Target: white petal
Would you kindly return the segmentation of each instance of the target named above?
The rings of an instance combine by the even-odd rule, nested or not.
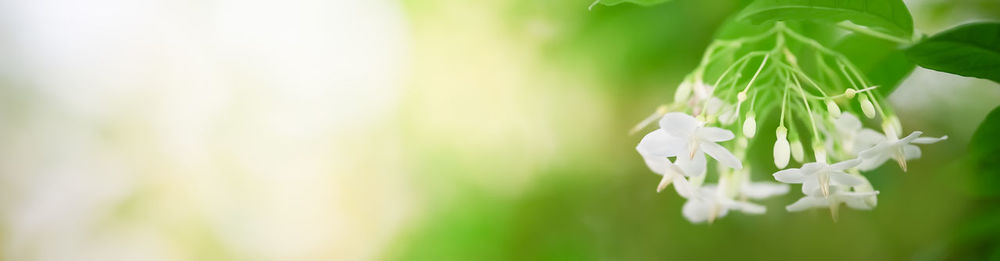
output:
[[[736,158],[733,154],[723,147],[715,143],[711,142],[702,142],[700,146],[703,152],[711,156],[715,159],[721,164],[728,167],[736,169],[741,169],[742,167],[740,160]]]
[[[675,162],[684,172],[684,176],[699,176],[704,175],[706,171],[707,163],[704,152],[700,149],[695,152],[693,159],[686,155],[682,155],[678,156]]]
[[[680,155],[685,153],[687,146],[687,139],[678,138],[669,134],[666,131],[659,129],[645,135],[635,149],[643,156],[655,156],[668,157]]]
[[[859,132],[855,138],[855,143],[853,147],[855,151],[853,151],[856,155],[860,152],[868,149],[886,140],[885,135],[871,129],[864,129]]]
[[[699,137],[705,140],[715,142],[727,141],[733,139],[735,136],[731,131],[724,129],[713,127],[703,127],[697,129],[697,133]]]
[[[912,159],[917,159],[921,157],[922,153],[920,148],[914,145],[910,145],[908,144],[903,147],[904,158],[907,160]]]
[[[803,174],[807,176],[812,175],[819,171],[830,167],[826,163],[814,162],[811,163],[807,163],[803,165],[800,169],[802,170]]]
[[[851,159],[853,160],[848,160],[836,163],[831,165],[831,169],[839,171],[851,168],[861,164],[862,160],[858,159]]]
[[[830,177],[832,181],[838,185],[851,186],[855,186],[864,184],[865,180],[861,177],[850,175],[846,173],[836,171],[832,173]]]
[[[683,176],[679,175],[675,175],[673,178],[673,182],[675,190],[681,197],[685,198],[689,198],[692,196],[694,188]]]
[[[682,213],[685,218],[689,221],[693,223],[701,223],[707,221],[709,216],[710,206],[702,200],[694,198],[690,198],[683,206],[682,209]]]
[[[747,202],[732,202],[728,204],[727,208],[729,208],[750,214],[763,214],[766,212],[766,208],[760,205]]]
[[[876,197],[879,191],[873,191],[871,192],[838,192],[835,196],[838,200],[844,202],[850,207],[855,209],[864,210],[870,210],[875,206],[866,202],[870,198]]]
[[[810,195],[822,195],[822,192],[821,185],[818,180],[815,176],[812,178],[807,178],[802,184],[802,190],[803,194]]]
[[[835,125],[838,130],[852,133],[857,131],[862,128],[862,124],[860,120],[853,114],[848,112],[849,113],[842,113],[840,117],[836,120]]]
[[[794,184],[798,184],[803,182],[805,177],[803,173],[800,169],[796,169],[788,169],[776,172],[772,175],[777,181],[785,183]]]
[[[756,182],[745,185],[741,192],[745,196],[749,198],[756,199],[761,199],[770,197],[780,195],[786,194],[789,190],[789,186],[786,184],[782,184],[767,182]]]
[[[643,158],[645,162],[649,169],[655,173],[660,175],[664,175],[665,171],[667,170],[668,164],[670,164],[669,160],[665,157],[649,156],[644,156]]]
[[[790,212],[796,212],[818,207],[825,207],[829,206],[829,201],[821,197],[806,196],[791,204],[786,206],[786,210]]]
[[[853,187],[855,192],[874,192],[873,188],[872,187],[868,181],[866,180],[865,184]],[[866,206],[867,204],[868,209],[874,208],[877,204],[877,196],[873,195],[864,198],[863,202]]]
[[[857,166],[858,169],[864,171],[872,170],[877,168],[886,162],[890,157],[887,151],[881,145],[876,147],[865,151],[861,153],[859,157],[862,159],[862,163]]]
[[[678,112],[672,112],[664,115],[659,122],[661,129],[676,137],[685,138],[690,137],[698,127],[699,123],[695,118],[687,114]]]
[[[879,191],[861,192],[849,192],[845,191],[843,192],[839,192],[837,193],[839,197],[846,198],[862,198],[867,197],[874,196],[879,194]]]
[[[921,134],[922,136],[922,132],[918,131],[916,131],[912,132],[907,136],[899,140],[899,142],[908,143],[918,138]]]
[[[853,209],[862,210],[870,210],[874,208],[874,206],[872,206],[866,203],[864,198],[850,198],[846,199],[843,199],[843,202],[849,207]]]
[[[841,197],[840,200],[847,204],[847,207],[860,210],[870,210],[876,207],[867,203],[866,200],[870,197]]]
[[[921,144],[928,144],[935,143],[940,141],[945,140],[949,137],[947,136],[943,136],[939,138],[929,137],[919,137],[910,141],[910,143]]]

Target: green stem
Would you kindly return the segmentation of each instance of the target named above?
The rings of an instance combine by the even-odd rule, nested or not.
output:
[[[891,35],[877,31],[845,21],[837,24],[837,26],[848,30],[878,38],[894,42],[901,44],[907,44],[911,43],[911,40]]]

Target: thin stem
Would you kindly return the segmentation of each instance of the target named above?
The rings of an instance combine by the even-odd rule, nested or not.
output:
[[[817,83],[816,83],[803,72],[798,68],[782,64],[786,69],[787,70],[789,70],[794,73],[798,76],[801,77],[808,83],[821,93],[823,97],[826,97],[827,95]]]
[[[761,51],[751,52],[746,54],[729,66],[724,72],[717,80],[713,86],[719,86],[719,84],[732,70],[734,68],[738,65],[742,68],[742,64],[749,61],[749,59],[760,55],[767,55],[767,52]]]
[[[853,78],[846,70],[845,66],[838,60],[837,63],[838,63],[838,67],[840,70],[845,76],[845,77],[849,82],[855,90],[862,89],[857,86],[859,85],[855,83]],[[862,85],[863,87],[863,82]]]
[[[783,93],[782,98],[781,112],[779,120],[779,126],[784,126],[785,113],[787,105],[787,99],[788,93],[787,88],[788,88],[786,83],[785,89],[786,90],[781,93]]]
[[[837,26],[848,30],[878,38],[894,42],[901,44],[907,44],[911,43],[911,40],[891,35],[877,31],[845,21],[837,24]]]
[[[801,95],[803,103],[807,110],[812,130],[814,139],[818,140],[819,136],[818,130],[816,126],[815,120],[808,101],[805,95],[805,93],[799,82],[797,77],[791,77],[792,81],[793,79],[798,90]]]
[[[770,54],[766,54],[764,58],[760,65],[753,76],[752,77],[745,88],[744,88],[743,92],[746,92],[754,82],[766,64],[770,56]]]

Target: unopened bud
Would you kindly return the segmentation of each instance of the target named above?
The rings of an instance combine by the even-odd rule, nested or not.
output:
[[[824,102],[826,102],[827,111],[835,118],[839,118],[841,114],[841,111],[838,105],[831,99],[828,99]]]
[[[848,99],[854,98],[857,92],[856,90],[852,89],[847,89],[844,94]]]
[[[683,103],[687,102],[691,94],[692,90],[692,83],[688,81],[683,81],[678,87],[674,95],[674,102],[677,103]]]
[[[748,146],[749,141],[748,141],[747,137],[738,137],[736,140],[737,148],[747,148]]]
[[[777,138],[774,147],[773,154],[774,162],[777,168],[784,169],[788,165],[789,161],[790,152],[789,143],[787,139],[787,129],[782,126],[778,126],[776,133]]]
[[[901,125],[897,117],[893,116],[890,116],[885,118],[882,124],[883,131],[886,136],[894,137],[898,137],[902,132]]]
[[[824,146],[816,144],[814,144],[813,149],[814,154],[816,161],[817,162],[822,163],[826,163],[826,150]]]
[[[799,140],[795,140],[790,143],[791,154],[795,161],[799,162],[803,162],[804,158],[804,150],[802,142]]]
[[[743,135],[749,138],[753,138],[755,136],[756,132],[756,128],[757,128],[754,114],[750,112],[744,122],[743,127]]]
[[[875,116],[875,110],[873,105],[866,95],[860,93],[859,98],[861,106],[861,107],[866,117],[870,118],[874,118]]]

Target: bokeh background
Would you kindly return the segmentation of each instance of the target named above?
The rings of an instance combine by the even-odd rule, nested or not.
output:
[[[102,0],[1,0],[0,5],[0,257],[4,260],[672,260],[743,259],[838,260],[935,260],[1000,258],[999,220],[978,218],[977,210],[997,202],[985,201],[972,192],[976,174],[962,163],[969,140],[984,115],[1000,104],[1000,85],[917,68],[890,97],[907,130],[950,136],[949,141],[924,147],[924,158],[912,162],[906,174],[890,163],[868,176],[881,193],[878,208],[869,212],[843,211],[837,224],[822,210],[791,214],[781,210],[795,195],[765,201],[771,211],[762,217],[733,214],[710,225],[688,223],[679,213],[684,200],[670,193],[654,193],[659,177],[648,171],[633,149],[641,136],[626,134],[633,125],[669,99],[683,76],[693,68],[722,22],[748,1],[718,0],[676,0],[657,6],[597,6],[588,12],[589,0],[234,1]],[[993,0],[910,0],[908,4],[919,32],[930,34],[969,20],[1000,20],[1000,2]],[[986,237],[962,239],[983,230]]]

